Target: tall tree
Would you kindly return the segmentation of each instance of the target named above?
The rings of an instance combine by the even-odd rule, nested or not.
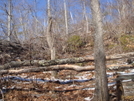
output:
[[[47,34],[47,39],[48,45],[50,49],[51,55],[51,60],[55,59],[55,51],[54,42],[54,38],[52,32],[52,19],[50,5],[50,0],[48,0],[47,6],[48,6],[47,10],[48,16],[48,21]]]
[[[108,83],[107,79],[106,70],[105,55],[103,43],[103,29],[102,18],[101,13],[99,0],[91,0],[91,6],[93,21],[95,29],[94,36],[94,50],[95,66],[95,83],[96,81],[95,88],[95,92],[94,101],[107,101],[109,100],[108,93],[108,88],[107,83]]]
[[[65,21],[66,31],[66,35],[68,35],[69,34],[68,29],[68,20],[67,11],[66,0],[64,0],[64,9]]]
[[[89,24],[88,17],[86,11],[86,1],[83,1],[83,18],[85,19],[86,23],[85,22],[86,26],[85,25],[86,28],[86,33],[89,33]]]
[[[6,5],[6,2],[5,4],[5,8],[7,4],[7,10],[5,10],[5,11],[7,15],[7,40],[10,41],[15,42],[19,42],[19,40],[17,36],[17,27],[15,17],[15,15],[13,13],[14,4],[13,6],[13,0],[8,0]]]
[[[11,0],[8,0],[8,13],[7,11],[8,15],[7,13],[8,19],[8,23],[7,27],[8,31],[8,35],[7,40],[10,41],[11,31]]]

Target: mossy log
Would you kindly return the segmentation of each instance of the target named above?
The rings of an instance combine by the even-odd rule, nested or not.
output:
[[[40,67],[47,66],[55,65],[68,64],[78,63],[87,62],[94,61],[94,57],[92,56],[87,56],[83,57],[76,57],[63,59],[49,60],[32,60],[18,61],[13,61],[9,63],[3,64],[5,65],[0,65],[0,70],[13,68],[23,66],[42,66]],[[119,54],[108,56],[106,56],[106,60],[114,60],[123,58],[127,58],[134,57],[134,52],[129,52],[131,53]]]

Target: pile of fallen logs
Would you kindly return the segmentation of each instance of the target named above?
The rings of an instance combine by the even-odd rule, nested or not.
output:
[[[74,70],[79,72],[82,71],[89,71],[94,70],[94,66],[84,66],[70,65],[68,64],[73,64],[77,63],[88,62],[94,61],[94,57],[92,56],[87,56],[83,57],[78,57],[62,59],[50,60],[33,60],[17,61],[12,61],[3,65],[0,65],[0,74],[6,74],[6,73],[10,74],[14,74],[30,72],[35,72],[44,71],[42,70],[47,71],[55,71],[64,70],[62,69],[67,70]],[[131,53],[119,54],[108,56],[106,56],[106,60],[108,61],[109,60],[115,60],[125,58],[133,58],[134,56],[134,52],[129,52]],[[127,64],[119,65],[115,64],[117,65],[107,65],[107,69],[110,70],[129,69],[134,68],[134,65],[132,64]],[[24,66],[32,66],[32,68],[28,67],[30,68],[22,69],[24,68],[20,69],[19,68],[21,67]],[[14,68],[17,68],[17,70],[14,70]]]

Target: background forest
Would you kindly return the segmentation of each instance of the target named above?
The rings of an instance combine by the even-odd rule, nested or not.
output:
[[[24,46],[26,45],[31,48],[32,52],[31,53],[33,59],[50,59],[50,52],[51,48],[47,40],[47,28],[49,24],[49,18],[48,13],[47,0],[20,0],[22,1],[14,0],[0,0],[0,39],[20,43]],[[93,41],[93,35],[94,27],[92,23],[92,19],[90,7],[90,0],[50,0],[51,23],[51,31],[50,35],[51,39],[50,43],[53,43],[54,49],[55,47],[56,58],[63,58],[71,56],[74,54],[74,56],[81,55],[86,55],[92,53]],[[103,19],[104,36],[104,40],[106,49],[106,54],[119,53],[130,51],[134,51],[134,44],[133,46],[134,40],[134,0],[101,0],[101,7]],[[66,55],[69,53],[71,55]]]

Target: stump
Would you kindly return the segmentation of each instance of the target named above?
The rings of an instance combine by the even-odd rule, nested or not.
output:
[[[117,101],[134,101],[134,73],[128,73],[126,74],[118,74],[116,81],[117,93]]]

